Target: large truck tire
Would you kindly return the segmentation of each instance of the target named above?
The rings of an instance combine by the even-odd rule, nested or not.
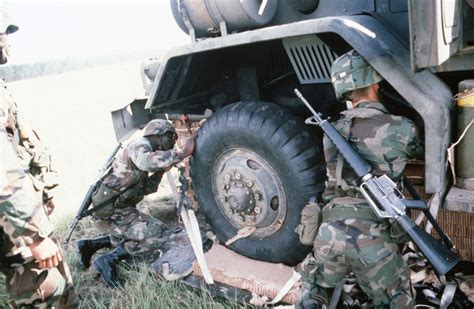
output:
[[[198,134],[195,150],[191,159],[191,168],[192,186],[200,206],[209,220],[219,240],[223,243],[235,236],[239,230],[248,226],[256,226],[256,231],[248,237],[237,240],[228,247],[233,250],[248,257],[259,260],[294,265],[301,261],[312,247],[302,245],[294,230],[299,223],[301,210],[310,198],[322,191],[325,178],[325,166],[320,135],[312,128],[304,124],[304,120],[296,117],[272,103],[258,102],[239,102],[220,109],[204,123]]]

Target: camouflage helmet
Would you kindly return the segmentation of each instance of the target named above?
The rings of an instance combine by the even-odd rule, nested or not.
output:
[[[382,81],[383,79],[367,61],[359,55],[358,51],[351,50],[335,60],[332,66],[331,71],[332,83],[338,100],[346,93],[353,90],[363,88]]]
[[[1,6],[1,3],[0,5],[0,33],[9,34],[16,32],[19,28],[18,26],[14,24],[13,20],[11,18],[7,13]]]
[[[175,128],[169,121],[162,119],[154,119],[147,124],[144,129],[144,133],[143,135],[144,137],[154,135],[163,135],[167,133],[168,132],[173,132],[171,133],[177,134]]]

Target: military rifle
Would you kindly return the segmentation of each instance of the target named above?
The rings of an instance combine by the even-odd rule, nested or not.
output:
[[[333,143],[361,180],[360,190],[378,217],[392,219],[396,220],[409,236],[413,242],[421,251],[431,264],[439,275],[444,275],[458,263],[460,258],[440,242],[419,227],[406,213],[407,207],[421,209],[427,208],[423,201],[408,201],[397,188],[396,184],[386,175],[376,177],[371,174],[371,167],[355,150],[327,119],[322,119],[320,114],[315,111],[309,103],[296,88],[294,92],[302,102],[306,105],[313,115],[304,122],[307,124],[319,126]]]
[[[92,197],[93,193],[97,190],[100,185],[103,178],[109,170],[117,153],[121,147],[123,143],[118,143],[107,160],[102,169],[100,169],[99,174],[94,183],[90,185],[88,190],[83,199],[79,210],[70,226],[68,233],[63,244],[67,245],[70,239],[75,228],[80,220],[89,215],[93,212],[98,210],[102,208],[117,198],[119,196],[115,196],[105,201],[89,210],[88,209],[92,203]]]

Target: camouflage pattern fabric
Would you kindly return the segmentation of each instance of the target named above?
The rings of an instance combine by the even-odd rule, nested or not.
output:
[[[12,299],[9,301],[9,305],[14,308],[32,307],[35,308],[72,308],[73,287],[71,274],[67,265],[63,260],[57,267],[46,269],[40,269],[31,255],[27,256],[22,254],[22,263],[14,263],[11,265],[2,265],[0,268],[6,279],[6,287]],[[1,255],[10,259],[12,255],[18,256],[18,252],[22,249],[14,246],[4,234],[3,243]]]
[[[336,59],[331,68],[332,82],[337,98],[341,98],[345,93],[349,91],[366,87],[379,82],[384,79],[369,65],[365,59],[361,57],[357,51],[353,50]]]
[[[366,217],[351,218],[355,208],[366,209],[370,207],[359,192],[357,177],[353,170],[344,160],[332,142],[325,135],[324,144],[328,178],[323,198],[327,204],[323,210],[323,220],[314,243],[314,250],[300,266],[304,282],[305,289],[300,305],[313,299],[321,299],[323,303],[328,301],[325,288],[333,287],[352,271],[355,275],[361,287],[373,301],[376,308],[389,305],[393,308],[408,308],[414,306],[410,284],[409,269],[402,259],[399,250],[400,239],[405,239],[398,226],[386,220],[381,220],[371,213]],[[420,157],[423,152],[423,144],[413,123],[406,118],[390,115],[384,106],[375,102],[362,102],[353,109],[343,112],[341,118],[334,123],[335,127],[373,168],[372,172],[376,177],[385,174],[397,181],[405,167],[408,159]],[[332,212],[342,216],[329,216]]]
[[[420,158],[424,155],[423,141],[419,136],[418,130],[412,121],[404,117],[391,115],[382,104],[374,102],[362,102],[356,106],[358,107],[342,112],[342,117],[332,124],[371,166],[373,176],[379,176],[386,174],[396,182],[400,177],[409,159]],[[363,198],[358,189],[358,178],[353,170],[342,158],[334,144],[325,135],[323,140],[328,180],[324,194],[324,199],[326,203],[335,197],[342,197],[346,196]]]
[[[164,173],[184,158],[182,152],[173,150],[164,151],[158,150],[154,152],[151,145],[147,138],[140,138],[127,145],[118,155],[112,165],[112,169],[107,176],[103,179],[102,184],[92,197],[93,204],[98,205],[108,201],[112,196],[119,196],[110,205],[93,213],[93,220],[98,229],[102,232],[110,233],[113,245],[118,246],[123,243],[127,252],[132,255],[139,254],[158,249],[163,243],[162,237],[166,228],[162,222],[152,217],[142,213],[135,208],[137,203],[141,201],[145,195],[156,192],[159,184]]]
[[[154,119],[149,122],[144,129],[144,133],[143,136],[158,135],[163,135],[168,132],[171,132],[177,135],[175,127],[168,121],[163,119]]]
[[[118,209],[112,215],[106,218],[98,219],[96,217],[93,219],[96,227],[99,231],[110,236],[111,242],[114,247],[123,245],[126,251],[131,255],[141,254],[161,249],[165,243],[169,240],[170,233],[167,227],[164,223],[157,219],[141,212],[135,208],[129,207],[130,208]]]
[[[321,224],[314,245],[317,249],[307,257],[302,267],[305,273],[307,282],[311,282],[312,291],[313,295],[324,295],[324,288],[332,288],[352,271],[355,275],[360,286],[373,302],[373,306],[380,307],[389,305],[393,308],[409,308],[414,306],[410,283],[410,272],[400,255],[398,245],[391,240],[390,228],[386,223],[368,220],[347,219],[339,221],[325,222]]]
[[[5,83],[0,81],[0,94],[5,105],[5,109],[7,112],[7,120],[5,125],[9,138],[21,160],[21,166],[32,178],[35,189],[42,194],[43,200],[45,204],[54,197],[54,190],[59,185],[58,178],[58,174],[52,167],[50,155],[47,148],[40,139],[37,133],[26,125],[24,120],[19,116],[17,105],[13,98],[8,91]]]
[[[0,255],[1,261],[8,257],[17,256],[17,252],[27,251],[28,246],[44,237],[49,237],[52,233],[53,227],[44,211],[40,195],[35,191],[31,178],[27,177],[17,153],[14,148],[8,134],[7,127],[13,122],[6,96],[0,96],[0,158],[1,162],[0,169],[0,223],[2,244]],[[62,263],[57,267],[45,270],[40,270],[36,262],[31,260],[24,259],[17,264],[0,267],[7,280],[6,285],[11,299],[10,303],[12,306],[43,307],[54,305],[60,308],[61,302],[66,307],[71,298],[69,293],[72,287],[72,280],[66,265]]]
[[[150,173],[159,173],[162,175],[173,166],[183,160],[182,152],[174,150],[163,151],[161,150],[153,151],[151,144],[146,138],[142,138],[133,141],[124,148],[117,156],[112,165],[112,171],[101,182],[111,189],[122,192],[130,188]]]
[[[17,31],[19,28],[14,22],[7,12],[2,8],[4,7],[0,7],[0,33],[11,34]]]

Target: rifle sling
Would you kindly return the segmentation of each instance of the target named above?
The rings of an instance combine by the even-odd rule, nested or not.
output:
[[[322,210],[322,221],[324,222],[333,221],[337,221],[349,219],[369,220],[380,221],[381,219],[377,217],[373,210],[370,208],[360,208],[352,207],[354,208],[347,207],[342,208],[326,208]]]
[[[432,225],[433,226],[443,242],[449,249],[453,248],[453,245],[448,236],[444,232],[439,225],[436,220],[430,212],[429,209],[422,209],[421,211],[424,213],[427,219]],[[412,197],[416,200],[423,200],[417,192],[409,180],[405,175],[402,175],[402,180],[403,184]]]
[[[92,213],[102,209],[109,205],[109,204],[114,202],[117,198],[130,189],[137,185],[143,179],[139,179],[132,185],[122,192],[100,203],[99,205],[95,206],[92,208],[85,211],[81,217],[81,219],[92,214]],[[109,188],[108,188],[109,190],[111,189]]]

